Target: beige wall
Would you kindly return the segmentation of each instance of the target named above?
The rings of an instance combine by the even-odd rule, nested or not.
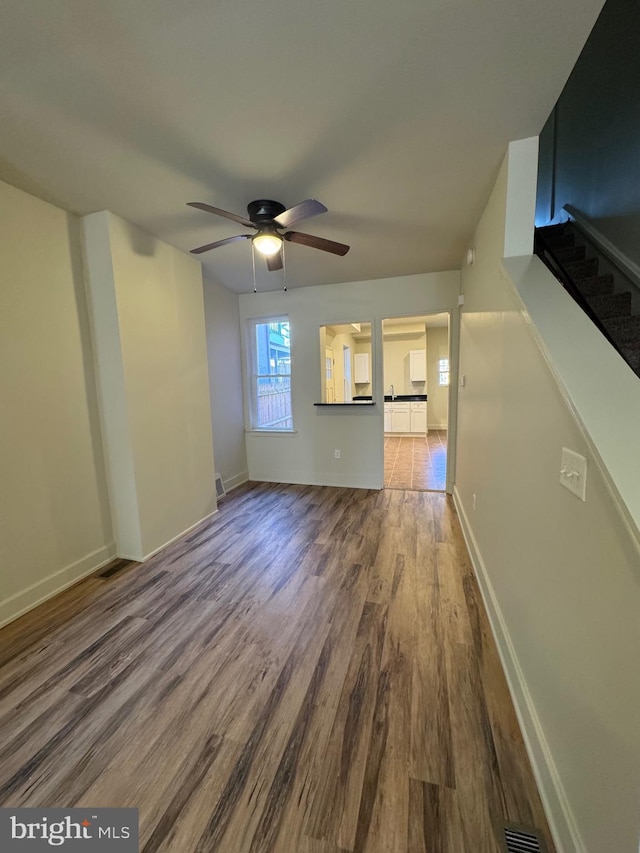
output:
[[[89,215],[83,219],[102,417],[114,529],[120,555],[142,560],[216,510],[208,369],[201,267],[196,260],[163,243],[107,211]]]
[[[524,148],[515,146],[504,164],[474,238],[477,251],[475,265],[463,269],[464,306],[460,335],[460,372],[467,380],[459,395],[456,497],[536,770],[561,851],[638,853],[640,766],[638,649],[640,644],[640,556],[591,454],[590,444],[568,406],[535,339],[515,292],[499,266],[503,254],[525,254],[532,222],[518,234],[518,225],[526,225],[535,191],[535,168],[517,169]],[[588,458],[587,500],[584,504],[559,485],[560,452],[565,445]],[[504,227],[507,201],[526,215]],[[519,205],[515,189],[526,172],[529,186]]]
[[[405,330],[384,332],[384,384],[385,394],[389,393],[390,385],[393,384],[395,394],[426,394],[426,382],[411,382],[410,377],[409,363],[410,359],[410,350],[426,350],[426,336],[424,324],[410,332]]]
[[[293,407],[294,434],[249,433],[246,440],[250,478],[271,481],[381,488],[383,484],[383,406],[382,319],[395,315],[415,315],[456,309],[459,287],[459,272],[454,271],[378,280],[301,288],[240,296],[240,314],[244,335],[248,318],[288,315],[291,323]],[[337,407],[318,408],[312,405],[320,399],[321,386],[319,325],[343,322],[352,317],[365,317],[372,320],[372,357],[374,407]],[[335,459],[334,449],[341,450],[341,459]]]
[[[0,182],[0,625],[107,561],[114,552],[99,428],[77,219],[58,208]]]
[[[215,464],[227,491],[248,479],[244,431],[240,331],[238,295],[213,281],[205,279],[204,288],[204,298],[209,370],[209,383]]]
[[[449,357],[448,327],[434,327],[427,330],[427,391],[428,395],[427,416],[429,429],[446,429],[448,424],[448,405],[449,387],[439,385],[439,360]]]

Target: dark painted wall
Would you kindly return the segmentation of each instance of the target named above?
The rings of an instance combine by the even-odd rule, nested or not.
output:
[[[536,225],[567,219],[562,207],[567,202],[585,214],[604,235],[636,262],[640,264],[640,0],[608,0],[540,138],[539,182]]]

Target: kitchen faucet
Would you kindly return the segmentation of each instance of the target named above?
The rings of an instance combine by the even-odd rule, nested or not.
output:
[[[392,400],[396,399],[395,398],[395,393],[394,386],[392,383],[390,386],[390,395]]]

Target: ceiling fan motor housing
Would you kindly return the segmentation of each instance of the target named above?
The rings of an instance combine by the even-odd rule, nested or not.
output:
[[[259,226],[270,222],[286,209],[281,203],[271,200],[256,200],[249,203],[247,207],[248,215],[250,220]]]

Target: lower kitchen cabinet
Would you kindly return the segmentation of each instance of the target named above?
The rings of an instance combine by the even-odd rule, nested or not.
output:
[[[426,402],[410,403],[410,432],[413,434],[418,433],[423,434],[427,432],[427,406]]]
[[[392,403],[391,431],[398,433],[410,433],[410,403]]]
[[[426,402],[384,402],[384,433],[423,434],[427,432],[426,411]]]

